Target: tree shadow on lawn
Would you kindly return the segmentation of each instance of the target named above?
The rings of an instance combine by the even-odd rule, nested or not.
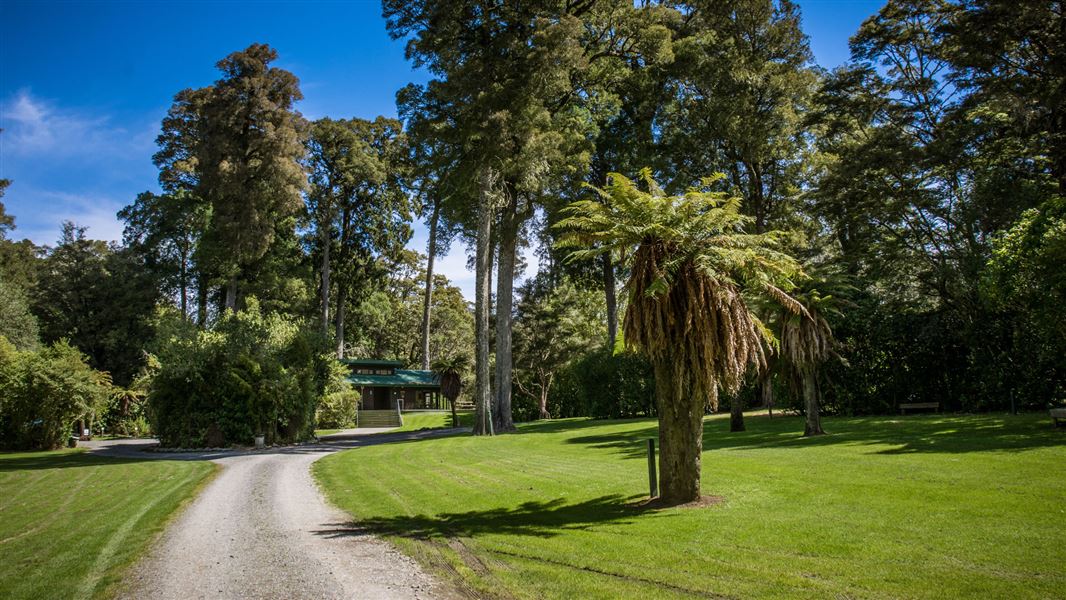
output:
[[[16,455],[0,453],[0,472],[8,472],[34,470],[59,469],[78,467],[113,466],[146,461],[153,459],[125,458],[102,456],[87,452],[61,452],[43,451],[38,454],[32,454],[20,451]]]
[[[728,421],[721,419],[706,420],[704,424],[704,451],[729,449],[739,450],[823,446],[846,444],[890,447],[871,450],[870,454],[893,455],[923,453],[1015,452],[1045,447],[1066,446],[1066,430],[1052,428],[1048,419],[1039,419],[1034,415],[1013,416],[1005,415],[925,415],[896,417],[823,418],[823,424],[830,434],[808,438],[802,437],[803,417],[777,417],[770,419],[762,416],[746,418],[747,432],[728,432]],[[646,457],[646,439],[657,438],[658,431],[656,422],[648,421],[647,426],[611,434],[567,438],[566,443],[587,445],[593,448],[614,449],[630,458]]]
[[[455,513],[423,514],[411,516],[371,517],[351,523],[325,525],[326,529],[316,530],[315,534],[330,538],[374,534],[394,535],[422,540],[474,537],[484,534],[520,535],[546,538],[556,536],[566,531],[581,530],[604,524],[629,524],[635,516],[654,511],[637,508],[632,502],[644,496],[607,495],[570,505],[562,498],[545,501],[530,501],[513,508],[498,508]]]

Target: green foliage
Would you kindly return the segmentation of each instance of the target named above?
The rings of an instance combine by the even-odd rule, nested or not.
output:
[[[358,410],[360,402],[360,393],[355,391],[343,391],[325,395],[318,406],[316,414],[316,424],[317,428],[340,429],[355,427],[357,423]]]
[[[224,315],[212,330],[172,338],[162,342],[159,356],[161,367],[151,384],[148,399],[153,428],[164,446],[215,446],[251,443],[254,435],[264,435],[269,443],[287,443],[306,439],[314,433],[316,407],[324,394],[336,392],[340,375],[335,360],[324,354],[318,337],[301,330],[296,321],[276,313],[262,313],[256,300],[249,297],[246,309]]]
[[[0,337],[4,337],[19,350],[34,350],[39,344],[39,332],[37,319],[30,311],[29,301],[24,292],[13,284],[4,279],[0,279]]]
[[[0,336],[0,446],[11,449],[51,449],[61,447],[70,435],[75,420],[83,419],[87,428],[91,428],[92,421],[105,410],[111,388],[110,380],[106,373],[97,372],[88,366],[85,356],[64,340],[37,351],[18,351],[4,338]]]

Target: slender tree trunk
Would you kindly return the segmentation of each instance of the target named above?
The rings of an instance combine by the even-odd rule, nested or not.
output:
[[[427,265],[422,322],[422,370],[429,370],[431,361],[430,352],[430,333],[433,283],[434,265],[437,242],[437,233],[440,205],[439,200],[435,200],[430,220],[427,254]]]
[[[655,364],[656,398],[658,410],[660,451],[659,458],[660,482],[660,496],[663,502],[671,505],[695,501],[701,496],[701,464],[703,429],[704,398],[697,398],[690,392],[691,386],[688,381],[689,373],[671,363]]]
[[[337,297],[337,308],[335,312],[336,355],[339,360],[345,358],[344,345],[344,325],[346,309],[347,295],[346,286],[339,286]]]
[[[180,303],[183,320],[189,320],[190,318],[188,311],[188,251],[183,248],[181,251],[180,262],[181,263],[179,275],[180,283]]]
[[[201,271],[197,276],[197,323],[200,328],[206,327],[209,287],[206,278]]]
[[[232,276],[228,281],[225,290],[225,309],[236,311],[237,297],[237,280],[236,276]]]
[[[617,295],[614,264],[610,252],[603,254],[603,282],[605,294],[607,313],[607,319],[609,350],[613,351],[616,344],[618,328],[617,301]]]
[[[733,395],[730,402],[730,432],[742,432],[746,430],[744,420],[742,397],[738,394]]]
[[[819,396],[815,372],[811,369],[805,369],[802,375],[802,383],[805,405],[806,419],[804,437],[809,436],[824,435],[825,433],[821,426],[820,415]]]
[[[476,340],[475,369],[475,386],[476,420],[474,427],[474,435],[493,435],[491,382],[490,382],[489,327],[492,257],[491,228],[493,213],[492,206],[491,171],[486,167],[482,169],[478,203],[478,220],[476,244],[475,303],[475,336]]]
[[[550,388],[552,380],[552,375],[545,378],[543,376],[540,383],[541,387],[538,404],[539,414],[539,419],[551,419],[551,415],[547,407]]]
[[[452,421],[453,427],[460,427],[460,422],[459,418],[457,414],[456,403],[456,398],[449,398],[449,400],[452,416]]]
[[[330,262],[331,242],[327,231],[321,236],[322,248],[322,259],[320,269],[321,278],[320,293],[321,328],[323,336],[327,335],[329,327],[329,303],[331,266]]]
[[[512,377],[513,373],[512,332],[513,286],[518,232],[517,197],[511,202],[501,222],[499,237],[499,260],[497,278],[496,313],[496,360],[495,367],[496,399],[493,414],[495,428],[497,432],[515,431],[512,413]]]

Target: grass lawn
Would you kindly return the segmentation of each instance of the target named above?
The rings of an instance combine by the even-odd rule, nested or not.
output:
[[[166,523],[170,515],[206,480],[216,467],[210,463],[195,461],[130,460],[96,457],[73,449],[52,452],[0,454],[0,562],[0,598],[87,598],[103,596]]]
[[[407,412],[403,413],[403,426],[395,431],[415,431],[425,429],[437,429],[453,427],[452,417],[450,411],[446,412]],[[472,411],[458,411],[460,425],[464,427],[471,427],[473,423],[474,415]]]
[[[361,448],[329,456],[313,465],[332,502],[356,516],[363,529],[384,534],[413,556],[477,591],[519,598],[732,596],[737,597],[938,598],[961,597],[1036,598],[1062,597],[1066,582],[1066,430],[1052,430],[1048,416],[920,416],[824,419],[829,436],[803,440],[800,418],[748,417],[748,432],[728,434],[728,414],[706,420],[703,491],[723,499],[709,507],[644,510],[629,505],[647,496],[645,439],[656,435],[655,421],[558,421],[524,425],[518,434],[487,439],[462,436]]]

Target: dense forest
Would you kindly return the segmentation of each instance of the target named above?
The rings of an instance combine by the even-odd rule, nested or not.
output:
[[[627,344],[622,316],[646,303],[634,280],[653,286],[663,275],[636,269],[627,249],[654,234],[645,226],[661,223],[686,241],[719,226],[753,278],[760,269],[782,272],[757,242],[764,239],[796,265],[780,300],[791,312],[765,300],[747,279],[728,282],[754,311],[747,329],[769,333],[762,368],[731,371],[720,395],[741,429],[745,405],[858,414],[893,412],[901,402],[934,401],[952,412],[1044,408],[1066,392],[1066,20],[1061,2],[1002,3],[989,0],[891,0],[852,36],[850,62],[830,72],[814,63],[797,6],[787,0],[704,2],[383,0],[388,32],[433,79],[397,91],[398,117],[305,119],[296,108],[302,96],[297,75],[275,66],[277,51],[259,43],[221,59],[215,84],[177,92],[158,136],[159,192],[144,191],[117,215],[126,224],[121,244],[93,240],[82,226],[66,222],[54,247],[17,240],[16,218],[0,209],[0,372],[6,383],[1,425],[7,440],[23,439],[43,389],[82,391],[56,414],[155,429],[176,444],[215,445],[264,434],[281,441],[309,436],[321,398],[345,392],[330,356],[399,359],[412,366],[458,365],[486,429],[506,432],[516,420],[572,416],[627,417],[654,413],[655,364]],[[602,239],[575,253],[569,231],[605,219],[624,225],[610,210],[630,206],[629,247]],[[433,265],[455,244],[466,244],[477,278],[471,304]],[[685,219],[652,215],[655,198],[697,198],[706,209]],[[430,232],[425,252],[406,250],[416,219]],[[523,281],[522,248],[535,248],[541,269]],[[22,445],[56,445],[63,434],[54,432]],[[0,193],[18,194],[18,182],[1,182]]]

